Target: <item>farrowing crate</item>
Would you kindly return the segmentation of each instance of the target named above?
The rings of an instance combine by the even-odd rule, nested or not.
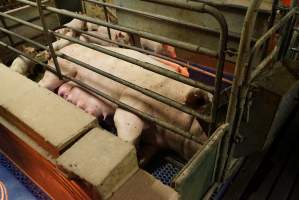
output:
[[[219,48],[215,50],[189,43],[142,31],[137,30],[123,26],[69,11],[56,8],[52,6],[46,6],[39,0],[35,2],[24,0],[18,0],[16,1],[37,8],[42,22],[42,26],[37,26],[22,19],[15,18],[7,13],[0,13],[3,18],[23,24],[45,34],[47,43],[49,47],[31,40],[25,35],[21,35],[5,28],[0,28],[2,32],[29,43],[41,49],[49,50],[53,59],[64,56],[52,50],[50,35],[68,40],[121,59],[139,65],[145,69],[207,91],[213,93],[212,107],[209,114],[202,114],[177,102],[157,94],[152,91],[148,91],[124,81],[116,77],[112,77],[113,80],[132,88],[148,96],[189,114],[201,120],[201,122],[207,124],[209,135],[209,140],[203,144],[203,148],[194,155],[172,181],[171,185],[181,194],[183,199],[200,198],[221,178],[226,157],[224,152],[219,152],[222,148],[222,139],[226,132],[228,127],[227,123],[217,120],[222,88],[223,71],[227,50],[228,31],[226,21],[221,12],[208,4],[195,2],[183,3],[172,1],[163,1],[162,4],[171,7],[175,7],[184,10],[191,10],[194,12],[202,12],[210,15],[215,18],[219,25]],[[71,17],[130,33],[134,35],[167,44],[196,53],[200,53],[217,58],[215,85],[213,87],[205,84],[162,69],[156,66],[146,63],[133,60],[128,57],[106,50],[98,46],[84,43],[79,40],[62,35],[51,30],[44,15],[48,12]],[[123,104],[117,100],[79,81],[61,74],[57,64],[54,69],[14,48],[14,43],[0,42],[1,46],[5,47],[34,61],[66,80],[74,81],[84,89],[88,90],[110,101],[148,121],[155,123],[159,126],[170,130],[173,132],[189,139],[196,140],[191,134],[168,123],[152,117],[129,106]],[[145,17],[155,18],[159,20],[170,21],[174,23],[199,29],[203,29],[203,27],[192,25],[167,17],[160,16],[150,13],[139,13]],[[128,48],[152,55],[154,55],[192,69],[193,67],[186,63],[149,52],[135,47],[119,44],[121,47]],[[88,2],[116,9],[124,9],[112,4],[88,0]],[[63,57],[75,63],[79,63],[76,59]],[[126,12],[137,12],[131,9],[126,9]],[[88,67],[84,63],[80,63],[84,67]],[[75,31],[82,32],[84,31],[74,29]],[[106,76],[105,74],[98,71],[102,75]]]

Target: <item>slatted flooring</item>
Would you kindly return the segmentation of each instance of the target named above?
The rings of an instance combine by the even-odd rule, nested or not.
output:
[[[249,200],[299,200],[299,111],[297,111],[290,119],[283,130],[277,138],[275,142],[266,154],[261,153],[251,156],[245,162],[239,173],[226,193],[223,199],[226,200],[236,200],[240,199]]]

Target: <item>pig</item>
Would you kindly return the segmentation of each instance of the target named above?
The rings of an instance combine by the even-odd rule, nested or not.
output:
[[[64,47],[72,43],[71,42],[71,41],[64,39],[60,38],[62,39],[59,39],[56,41],[52,43],[53,49],[56,51],[63,48]],[[64,31],[64,35],[68,36],[69,37],[75,37],[76,35],[76,33],[74,31],[70,30],[66,31]]]
[[[55,31],[55,32],[65,35],[70,31],[70,28],[73,28],[81,30],[85,30],[86,28],[86,22],[83,21],[78,19],[73,19],[73,20],[68,23],[67,22],[64,26],[66,27],[64,28],[62,28]]]
[[[25,57],[23,56],[17,56],[19,57],[15,58],[10,67],[10,69],[18,73],[26,76],[31,71],[33,66],[34,66],[34,62],[33,62]],[[27,47],[23,46],[22,49],[23,52],[31,57],[34,57],[37,53],[36,49],[32,47]]]
[[[198,89],[166,77],[144,69],[138,66],[77,44],[72,44],[60,50],[61,53],[71,56],[79,60],[120,78],[149,90],[152,90],[162,95],[182,103],[188,103],[198,105],[195,109],[199,110],[202,105],[208,103],[207,98],[208,94]],[[194,119],[191,115],[182,112],[155,100],[110,79],[102,76],[61,58],[57,58],[63,74],[74,78],[134,108],[153,116],[166,121],[186,131],[190,129]],[[168,138],[166,142],[168,147],[172,147],[185,158],[190,158],[201,145],[191,140],[187,140],[181,136],[172,133],[142,119],[136,115],[119,107],[103,98],[97,97],[114,111],[114,121],[118,137],[126,141],[137,145],[140,139],[141,133],[145,130],[152,130],[160,136],[153,140],[160,144]],[[113,47],[102,47],[108,50],[134,58],[144,62],[153,64],[171,71],[175,70],[160,62],[148,56],[137,51]],[[38,84],[53,91],[65,82],[57,77],[57,76],[49,71],[46,71],[44,77]],[[177,147],[177,141],[181,141],[181,146]],[[198,137],[204,133],[201,132],[194,136]],[[53,61],[49,60],[49,65],[53,66]]]
[[[163,44],[143,38],[140,38],[140,43],[142,48],[146,50],[152,51],[158,54],[160,54],[168,56],[172,58],[176,58],[177,56],[176,52],[175,47],[169,45]],[[121,44],[132,45],[133,43],[130,37],[127,33],[112,29],[110,29],[112,40],[121,43]],[[107,27],[101,26],[91,23],[87,23],[88,32],[91,32],[107,39],[109,40]],[[92,37],[89,37],[91,42],[107,46],[111,46],[112,45],[108,43],[103,41],[102,42]]]
[[[176,70],[176,72],[180,73],[181,74],[186,77],[189,77],[190,75],[188,69],[189,68],[183,67],[180,65],[170,61],[163,59],[153,56],[150,56],[153,58],[163,63]]]
[[[164,55],[172,58],[176,58],[177,56],[176,52],[175,47],[169,45],[163,44],[153,41],[144,38],[140,38],[140,43],[142,48],[146,50],[152,51],[158,54]]]
[[[58,94],[60,96],[83,110],[89,114],[90,114],[101,120],[106,120],[107,116],[112,114],[116,111],[110,106],[106,105],[106,103],[100,99],[88,93],[76,86],[76,84],[68,82],[59,87]]]

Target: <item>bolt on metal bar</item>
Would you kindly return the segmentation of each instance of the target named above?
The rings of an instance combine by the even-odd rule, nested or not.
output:
[[[57,56],[56,58],[55,52],[53,48],[52,42],[50,40],[50,35],[49,30],[46,23],[45,18],[43,11],[42,4],[41,0],[36,0],[37,4],[37,7],[39,12],[41,23],[42,24],[44,33],[45,39],[47,42],[49,48],[48,49],[50,54],[52,58],[56,69],[58,74],[59,79],[62,79],[61,72],[58,61],[57,60]]]
[[[114,24],[108,23],[102,20],[86,16],[69,11],[48,6],[43,5],[44,9],[50,11],[54,13],[63,15],[71,17],[103,26],[122,31],[138,35],[141,37],[167,44],[187,50],[194,52],[201,53],[215,57],[219,57],[217,52],[213,50],[188,43],[167,38],[168,37],[157,36],[157,35],[142,31],[138,31],[133,29]],[[16,1],[35,7],[37,6],[36,3],[26,0],[16,0]]]
[[[196,117],[205,121],[210,122],[210,120],[209,116],[201,114],[190,108],[186,106],[167,97],[161,95],[153,91],[146,89],[122,79],[117,77],[102,70],[94,67],[81,61],[67,55],[63,54],[59,52],[55,52],[57,56],[72,62],[92,71],[106,77],[111,79],[126,86],[136,90],[147,96],[148,96],[165,104]],[[48,49],[48,47],[41,44],[25,37],[21,35],[5,29],[1,27],[0,26],[0,31],[1,31],[7,34],[12,35],[25,41],[32,44],[37,47],[46,50]]]
[[[63,80],[65,80],[74,82],[84,90],[88,92],[91,92],[96,94],[108,100],[117,105],[121,108],[135,114],[145,120],[152,122],[161,127],[169,130],[173,133],[194,141],[200,144],[205,144],[201,140],[196,137],[191,133],[175,126],[163,120],[158,119],[144,112],[138,110],[130,106],[129,106],[122,102],[100,91],[95,89],[84,83],[76,79],[61,74]],[[35,59],[19,50],[11,46],[4,43],[4,42],[0,41],[0,45],[9,49],[41,65],[51,72],[57,75],[58,75],[57,71],[52,67]]]

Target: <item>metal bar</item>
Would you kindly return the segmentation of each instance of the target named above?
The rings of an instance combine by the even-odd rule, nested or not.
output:
[[[49,30],[51,33],[57,37],[65,39],[75,43],[77,43],[90,48],[98,51],[118,58],[137,65],[142,67],[148,70],[155,72],[173,79],[184,83],[207,91],[212,92],[214,91],[214,88],[206,85],[197,81],[192,80],[185,77],[172,71],[165,69],[162,68],[152,64],[140,61],[136,59],[111,51],[99,46],[91,44],[86,43],[74,38],[63,35]],[[36,25],[34,25],[25,21],[8,15],[9,19],[14,20],[29,26],[35,29],[39,30],[43,30],[42,28]],[[0,12],[1,17],[2,16],[7,16],[7,14],[5,14]]]
[[[210,0],[191,0],[191,1],[204,3],[208,5],[215,6],[213,7],[230,8],[234,8],[241,9],[245,11],[246,11],[248,7],[245,5],[239,5],[227,2],[228,1]],[[267,9],[259,8],[259,12],[266,13],[270,13],[271,11]]]
[[[155,53],[151,51],[140,48],[134,46],[128,45],[111,40],[93,33],[87,32],[80,29],[68,27],[66,27],[81,34],[90,36],[103,41],[118,45],[118,46],[123,47],[137,51],[157,57],[163,59],[177,64],[192,70],[197,71],[204,74],[208,75],[212,77],[216,77],[217,76],[212,73],[210,73],[197,67],[195,67],[182,61],[177,60],[160,54]],[[227,83],[232,84],[232,81],[231,81],[227,79],[223,78],[222,81]]]
[[[57,56],[72,62],[92,71],[106,77],[111,79],[126,86],[138,91],[145,95],[150,97],[167,105],[175,108],[179,110],[194,116],[205,121],[210,122],[210,117],[206,115],[204,115],[182,104],[171,99],[161,95],[153,91],[146,89],[122,79],[117,77],[102,70],[94,67],[81,61],[66,55],[59,52],[55,52]],[[37,47],[41,49],[47,50],[49,48],[48,47],[41,44],[25,37],[21,35],[5,29],[1,27],[0,26],[0,31],[1,31],[7,34],[12,35],[25,41],[32,44]]]
[[[201,53],[215,57],[218,57],[218,53],[216,51],[196,45],[171,39],[146,32],[142,31],[137,31],[133,29],[113,24],[94,18],[82,15],[69,11],[61,9],[59,9],[49,6],[43,6],[45,10],[47,10],[55,13],[58,14],[64,15],[92,23],[103,26],[122,31],[138,35],[144,38],[167,44],[194,52]],[[27,0],[15,0],[34,7],[38,6],[36,5],[37,4]]]
[[[103,5],[104,11],[106,22],[109,22],[109,20],[107,8],[108,7],[104,6]],[[107,27],[107,30],[109,38],[109,39],[113,38],[111,36],[111,32],[109,27]],[[103,0],[104,4],[106,1],[107,0]]]
[[[276,48],[273,50],[272,50],[270,54],[264,59],[263,60],[256,68],[255,70],[251,72],[251,74],[250,78],[248,82],[251,83],[257,78],[257,77],[267,66],[276,56],[278,52],[278,49]]]
[[[118,100],[102,92],[97,90],[82,82],[73,78],[65,76],[66,75],[61,74],[63,80],[66,80],[74,82],[79,85],[81,89],[85,90],[85,91],[94,93],[118,105],[119,107],[132,113],[135,114],[143,119],[154,123],[161,127],[169,130],[176,134],[188,139],[192,140],[200,144],[205,144],[197,138],[191,133],[182,129],[176,127],[163,120],[158,119],[150,115],[125,104]],[[48,70],[57,75],[57,71],[53,68],[52,67],[37,60],[20,51],[15,48],[0,41],[0,45],[9,49],[41,65],[47,69]]]
[[[0,16],[2,16],[9,19],[13,21],[15,21],[19,23],[27,26],[34,29],[38,30],[42,32],[43,30],[43,28],[38,25],[34,24],[18,18],[2,12],[0,12]]]
[[[228,27],[225,19],[221,12],[217,9],[203,3],[193,2],[187,1],[187,2],[172,0],[144,0],[142,1],[153,2],[159,4],[166,5],[178,8],[187,9],[192,11],[196,11],[209,14],[215,18],[219,24],[220,26],[220,36],[218,56],[218,61],[216,70],[216,79],[214,85],[215,89],[213,101],[211,114],[212,116],[212,122],[210,128],[209,134],[212,133],[214,128],[216,124],[216,117],[220,98],[220,94],[222,82],[224,64],[225,62],[226,48],[228,37]]]
[[[84,67],[85,68],[90,70],[110,79],[122,84],[139,92],[154,99],[167,105],[189,114],[205,121],[210,122],[210,117],[197,112],[194,110],[186,106],[167,97],[161,95],[155,92],[141,87],[118,77],[108,73],[104,71],[94,67],[81,61],[64,54],[59,55],[58,51],[57,55],[62,58],[67,60]]]
[[[291,48],[292,51],[299,52],[299,48],[293,48],[295,47]]]
[[[257,11],[262,1],[263,0],[253,0],[247,11],[245,18],[244,23],[241,34],[241,38],[239,46],[238,55],[236,62],[234,76],[235,78],[233,82],[232,89],[230,97],[228,109],[226,117],[226,122],[230,124],[229,132],[224,138],[223,147],[223,151],[220,158],[220,166],[219,170],[223,173],[223,179],[227,175],[226,171],[229,167],[230,161],[230,157],[232,152],[232,148],[230,144],[234,135],[237,133],[236,126],[236,119],[238,115],[238,103],[239,97],[241,90],[241,83],[243,79],[242,73],[246,67],[244,63],[247,63],[246,58],[249,52],[250,45],[253,28],[255,24],[255,20],[257,13]]]
[[[41,44],[21,35],[14,32],[8,30],[1,27],[0,26],[0,31],[1,31],[7,34],[12,35],[27,42],[32,44],[37,47],[41,49],[48,50],[48,47]]]
[[[95,0],[84,0],[84,1],[96,4],[97,5],[105,6],[119,10],[131,13],[145,17],[157,20],[159,20],[163,21],[177,25],[183,26],[187,28],[199,29],[200,30],[208,32],[213,33],[219,34],[219,30],[215,29],[212,29],[208,27],[199,25],[192,23],[186,22],[173,18],[167,17],[162,15],[154,14],[137,10],[132,9],[116,5],[115,4],[105,3]],[[232,35],[229,36],[236,38],[240,38],[238,36],[232,33],[231,32]]]
[[[190,173],[195,171],[198,170],[198,163],[202,163],[208,155],[215,147],[215,145],[220,145],[222,139],[225,135],[229,127],[229,125],[230,124],[227,123],[223,124],[216,129],[214,134],[210,137],[206,143],[202,148],[202,150],[197,152],[191,159],[191,161],[187,162],[190,164],[185,165],[183,169],[180,172],[185,174],[181,174],[175,178],[175,185],[185,184],[184,183],[186,179],[186,178],[190,178]],[[218,162],[217,160],[214,162]]]
[[[104,48],[100,46],[88,43],[86,43],[80,40],[70,37],[57,33],[53,32],[53,34],[57,37],[62,38],[81,45],[95,50],[106,54],[120,59],[139,66],[145,69],[159,74],[178,81],[194,87],[202,89],[210,92],[214,92],[214,88],[205,84],[198,82],[200,81],[195,81],[185,77],[185,76],[178,74],[177,73],[146,62],[141,61],[137,59],[130,57],[124,55]]]
[[[255,51],[262,46],[262,44],[266,41],[283,26],[284,26],[291,17],[296,13],[296,9],[293,9],[287,13],[283,18],[270,29],[262,36],[257,40],[251,51],[251,55]]]
[[[43,31],[45,36],[45,41],[46,39],[49,48],[48,49],[49,52],[53,60],[56,70],[58,74],[59,79],[62,79],[61,72],[57,59],[52,43],[50,40],[50,34],[48,30],[47,24],[45,20],[45,18],[42,7],[42,3],[41,0],[36,0],[37,4],[37,7],[39,12],[41,23],[43,27]]]

